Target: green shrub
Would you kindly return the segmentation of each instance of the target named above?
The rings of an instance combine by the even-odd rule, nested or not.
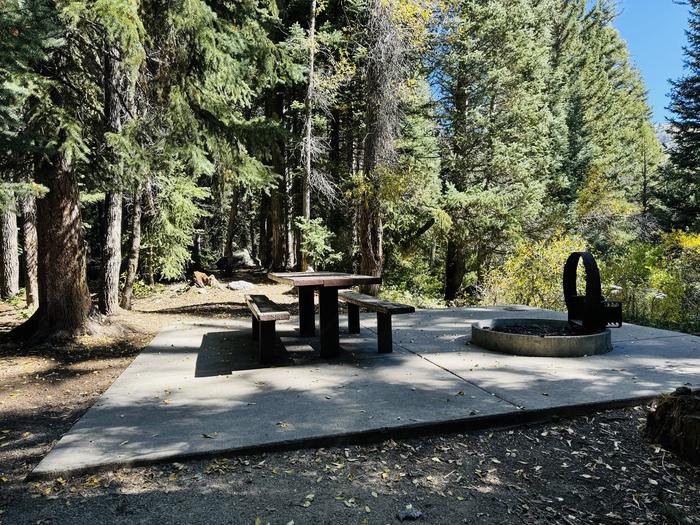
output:
[[[388,300],[410,304],[420,307],[432,307],[445,306],[442,298],[444,273],[441,265],[431,265],[421,252],[391,258],[391,263],[383,276],[384,283],[381,289],[381,297]]]

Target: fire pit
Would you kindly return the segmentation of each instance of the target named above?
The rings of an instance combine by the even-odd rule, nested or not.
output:
[[[567,320],[540,319],[498,318],[478,322],[472,325],[472,335],[471,342],[480,347],[500,352],[516,355],[550,357],[580,357],[588,355],[607,353],[612,349],[610,330],[592,334],[583,334],[575,332]]]
[[[622,303],[615,301],[606,301],[602,295],[599,271],[593,256],[587,252],[574,252],[569,257],[564,267],[563,282],[564,296],[568,312],[568,320],[520,318],[499,318],[481,321],[472,325],[472,343],[483,348],[515,355],[551,357],[577,357],[606,353],[612,350],[611,335],[608,325],[622,326]],[[583,261],[586,274],[586,284],[585,295],[578,295],[576,283],[576,272],[579,260]]]

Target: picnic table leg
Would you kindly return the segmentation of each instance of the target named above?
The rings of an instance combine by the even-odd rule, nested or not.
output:
[[[378,353],[391,353],[393,349],[392,336],[391,315],[377,312],[377,317]]]
[[[299,310],[299,332],[301,337],[313,337],[315,334],[315,322],[314,299],[314,291],[313,287],[307,286],[298,286]]]
[[[321,287],[319,290],[320,314],[320,353],[321,357],[336,357],[339,353],[339,330],[338,307],[338,289],[331,287]]]

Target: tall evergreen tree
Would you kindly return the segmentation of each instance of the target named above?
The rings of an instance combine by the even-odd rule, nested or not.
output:
[[[582,36],[583,48],[572,89],[572,111],[569,132],[577,149],[570,151],[569,164],[572,168],[571,186],[576,189],[576,205],[572,209],[579,232],[600,252],[618,250],[637,233],[634,219],[644,211],[640,198],[640,180],[651,175],[650,168],[658,166],[661,156],[661,147],[653,132],[646,92],[638,70],[632,66],[626,44],[611,23],[616,15],[615,6],[609,2],[599,1],[584,16],[582,22]]]
[[[665,185],[662,191],[662,197],[666,206],[671,212],[669,226],[676,228],[688,228],[694,231],[700,230],[700,0],[689,0],[690,9],[687,34],[688,43],[684,48],[686,74],[672,83],[671,102],[669,109],[674,113],[670,121],[673,144],[670,154],[672,164],[666,172]]]
[[[445,277],[445,298],[454,299],[462,287],[467,270],[475,271],[479,280],[496,250],[503,250],[537,222],[541,211],[545,187],[551,177],[551,115],[547,103],[547,80],[550,74],[550,56],[552,3],[547,1],[462,0],[454,3],[445,14],[444,27],[437,49],[436,77],[444,102],[444,130],[443,171],[446,190],[445,204],[453,223],[447,247]]]
[[[245,191],[269,191],[276,181],[271,169],[260,159],[271,143],[268,120],[256,112],[255,104],[257,95],[274,84],[276,77],[275,49],[267,34],[266,24],[275,24],[275,14],[267,3],[213,4],[198,0],[191,2],[164,3],[157,1],[144,3],[142,17],[150,38],[146,50],[149,57],[148,81],[143,95],[147,108],[136,129],[139,156],[153,178],[150,187],[154,203],[153,216],[143,228],[145,249],[141,252],[147,272],[168,279],[181,277],[192,257],[191,251],[198,227],[215,206],[215,193],[224,194],[231,185]],[[219,256],[223,245],[212,248]],[[216,187],[224,183],[223,192]]]
[[[86,161],[89,148],[83,131],[91,125],[99,107],[96,98],[98,90],[91,72],[95,71],[91,45],[82,41],[82,36],[71,23],[70,2],[60,5],[42,0],[36,0],[28,10],[19,2],[12,2],[14,16],[10,23],[15,26],[18,42],[15,46],[19,51],[10,70],[13,79],[31,84],[32,89],[19,99],[22,122],[10,148],[34,170],[36,182],[49,190],[37,203],[39,307],[32,317],[12,333],[19,337],[35,337],[76,334],[88,330],[91,301],[87,285],[86,265],[79,200],[79,166]]]
[[[23,269],[24,273],[24,282],[26,293],[26,301],[27,307],[37,307],[39,298],[38,285],[38,257],[36,211],[36,197],[32,193],[19,197],[21,213],[22,244],[24,265]]]

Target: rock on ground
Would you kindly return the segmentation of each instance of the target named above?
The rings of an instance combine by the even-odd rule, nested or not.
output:
[[[217,261],[217,267],[222,270],[231,270],[241,268],[252,268],[258,266],[259,262],[252,258],[247,249],[241,249],[233,252],[230,257],[223,257]]]
[[[243,280],[235,281],[228,282],[227,287],[232,290],[248,290],[256,287],[254,284]]]

